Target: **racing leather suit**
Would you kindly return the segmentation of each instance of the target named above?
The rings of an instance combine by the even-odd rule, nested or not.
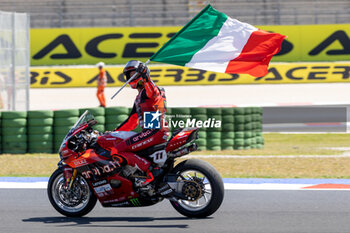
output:
[[[117,128],[114,130],[121,131],[129,131],[135,129],[139,123],[143,130],[139,133],[124,140],[116,145],[111,152],[114,154],[118,154],[118,152],[133,152],[137,155],[137,152],[158,144],[166,142],[169,134],[168,127],[165,116],[166,112],[166,98],[164,89],[157,87],[148,76],[142,80],[144,84],[143,89],[140,89],[135,101],[131,112],[128,118]],[[144,127],[144,112],[153,112],[160,113],[160,129],[148,129]],[[149,170],[150,164],[145,165],[144,159],[141,158],[136,155],[132,157],[133,164],[137,164],[139,168],[146,172]],[[130,153],[126,159],[130,161]]]

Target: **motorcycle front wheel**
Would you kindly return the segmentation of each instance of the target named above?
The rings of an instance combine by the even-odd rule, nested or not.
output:
[[[224,195],[224,187],[222,179],[220,175],[216,169],[208,163],[204,161],[196,159],[190,159],[182,162],[177,165],[172,172],[179,175],[177,182],[181,182],[184,183],[181,193],[186,196],[186,200],[179,199],[175,201],[170,201],[173,207],[180,213],[185,216],[192,218],[203,218],[212,215],[219,208],[222,203]]]
[[[50,202],[55,209],[60,213],[68,217],[80,217],[85,215],[89,213],[94,207],[97,201],[97,199],[94,194],[91,190],[88,183],[82,176],[78,175],[71,188],[66,190],[65,183],[64,172],[62,168],[59,168],[52,174],[49,180],[48,185],[47,191]]]

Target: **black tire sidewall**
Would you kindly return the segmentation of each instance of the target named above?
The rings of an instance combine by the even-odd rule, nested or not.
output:
[[[49,180],[47,190],[48,197],[50,202],[55,209],[60,213],[68,217],[81,217],[89,213],[94,207],[96,205],[97,199],[90,187],[90,195],[88,204],[81,210],[77,212],[69,212],[64,210],[58,206],[53,197],[52,188],[53,183],[57,177],[63,173],[64,172],[62,167],[60,167],[52,174]]]
[[[190,211],[182,207],[175,201],[170,201],[173,207],[181,214],[191,218],[204,218],[212,214],[219,208],[222,203],[224,196],[224,187],[222,179],[220,175],[215,168],[208,163],[204,161],[196,159],[190,159],[184,161],[180,163],[173,169],[172,173],[179,173],[188,170],[196,170],[200,172],[206,176],[210,183],[212,190],[212,195],[211,199],[209,203],[205,208],[198,211]]]

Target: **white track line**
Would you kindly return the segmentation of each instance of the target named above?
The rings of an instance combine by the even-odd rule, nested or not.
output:
[[[310,184],[294,184],[272,183],[252,184],[230,183],[226,183],[224,184],[225,190],[272,190],[270,191],[277,190],[311,190],[328,191],[333,190],[350,191],[350,189],[336,189],[332,188],[326,189],[303,189],[306,187],[313,186]],[[47,187],[47,182],[0,182],[0,189],[46,189]]]
[[[0,182],[0,189],[46,189],[47,187],[48,182]]]
[[[223,159],[228,158],[241,159],[250,159],[255,158],[253,159],[266,158],[343,158],[350,157],[350,154],[341,154],[339,155],[190,155],[185,157],[188,158],[214,158]]]

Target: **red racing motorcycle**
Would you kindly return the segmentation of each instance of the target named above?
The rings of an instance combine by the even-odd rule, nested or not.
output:
[[[224,188],[222,179],[216,169],[208,163],[197,159],[189,159],[179,163],[175,166],[176,159],[197,149],[195,141],[198,137],[198,128],[187,128],[175,130],[170,138],[166,143],[153,146],[142,151],[134,152],[133,156],[138,156],[147,162],[159,167],[159,174],[150,184],[142,185],[147,178],[145,173],[129,161],[124,160],[133,152],[124,152],[112,155],[112,146],[136,133],[120,131],[101,133],[92,128],[97,122],[87,110],[68,132],[63,141],[59,151],[61,159],[55,172],[50,177],[47,190],[49,199],[54,208],[63,215],[71,217],[78,217],[88,214],[94,207],[98,199],[103,207],[139,207],[153,205],[167,198],[176,210],[183,215],[193,218],[202,218],[213,214],[221,205],[224,195]]]

